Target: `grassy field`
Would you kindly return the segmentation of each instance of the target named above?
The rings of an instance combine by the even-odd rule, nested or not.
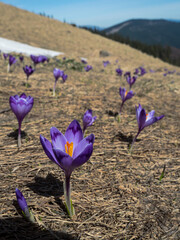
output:
[[[0,59],[0,150],[1,154],[0,163],[0,239],[6,240],[23,239],[42,239],[101,240],[159,239],[166,240],[171,239],[176,240],[180,239],[179,223],[180,219],[179,205],[180,183],[180,168],[179,164],[180,152],[180,127],[179,123],[180,115],[180,74],[180,69],[126,46],[75,27],[0,3],[0,31],[2,37],[53,50],[64,52],[67,59],[74,59],[74,63],[68,67],[61,64],[62,56],[51,59],[49,63],[42,65],[38,65],[36,70],[29,80],[30,87],[26,88],[24,84],[26,79],[20,63],[14,66],[11,73],[6,72],[7,67],[3,58]],[[92,126],[88,128],[87,134],[93,133],[95,136],[94,151],[89,161],[73,172],[71,181],[72,185],[72,199],[76,214],[71,220],[68,216],[64,204],[63,186],[64,174],[60,168],[48,159],[43,150],[39,140],[40,133],[50,140],[50,128],[55,125],[63,134],[71,121],[77,119],[82,126],[82,116],[89,107],[98,118]],[[22,126],[23,136],[21,149],[17,149],[17,121],[14,114],[9,109],[9,97],[23,92],[34,97],[34,105],[32,110],[24,120]],[[120,107],[121,101],[119,94],[119,86],[128,88],[126,80],[117,76],[115,70],[119,65],[124,72],[129,71],[133,72],[136,67],[143,66],[147,71],[146,75],[138,78],[132,89],[136,93],[134,97],[125,103],[119,123],[115,116]],[[137,132],[137,124],[134,106],[140,104],[148,111],[154,109],[157,116],[166,115],[161,121],[145,129],[140,135],[131,155],[128,150],[129,145]],[[36,224],[31,224],[24,219],[17,205],[15,190],[16,186],[22,191],[36,219]],[[58,80],[56,97],[51,96],[54,82],[53,71],[54,67],[61,68],[69,77],[63,85]],[[81,66],[80,57],[85,57],[93,68],[91,72],[80,71],[76,66]],[[176,69],[176,73],[163,76],[166,68],[171,71]],[[109,57],[103,57],[99,54],[101,50],[109,52]],[[111,64],[104,68],[102,61],[109,60]],[[30,58],[25,57],[25,64],[31,64]],[[159,180],[164,167],[165,171],[163,180]],[[150,69],[156,71],[151,74]]]

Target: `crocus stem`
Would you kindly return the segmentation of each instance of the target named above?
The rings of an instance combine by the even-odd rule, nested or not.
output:
[[[83,131],[83,136],[85,136],[85,132],[86,128],[84,126]]]
[[[67,210],[70,217],[72,217],[74,213],[71,201],[71,196],[70,181],[70,176],[66,176],[64,184],[64,192],[66,204]]]
[[[138,132],[134,138],[130,148],[130,152],[131,152],[134,144],[140,132],[138,130]]]
[[[53,96],[55,96],[56,83],[58,81],[55,81],[53,89]]]
[[[33,213],[27,208],[26,207],[24,214],[25,216],[30,222],[35,223],[35,221]]]
[[[123,104],[124,106],[124,102],[123,101],[120,107],[120,110],[119,115],[121,115]]]
[[[19,122],[18,136],[18,148],[22,147],[21,146],[21,122]]]
[[[10,64],[8,62],[7,69],[7,73],[11,72],[10,71]]]
[[[28,87],[28,76],[26,79],[26,87]]]

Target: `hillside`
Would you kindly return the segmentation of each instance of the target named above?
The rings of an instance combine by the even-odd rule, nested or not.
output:
[[[30,57],[24,56],[24,63],[18,62],[12,66],[11,72],[7,73],[7,62],[0,55],[0,178],[1,182],[0,193],[0,239],[7,240],[22,239],[33,240],[37,239],[50,240],[113,240],[148,239],[176,240],[180,239],[179,224],[179,215],[180,169],[179,165],[180,145],[179,111],[180,103],[180,69],[143,53],[128,46],[58,21],[41,16],[0,3],[0,37],[6,38],[39,47],[65,53],[66,60],[61,56],[54,57],[44,64],[37,64],[36,69],[29,79],[26,87],[26,77],[22,69],[23,64],[32,65]],[[68,215],[64,204],[65,200],[63,192],[64,171],[53,162],[46,155],[39,140],[40,134],[51,141],[50,128],[54,126],[64,134],[70,123],[76,118],[82,127],[82,118],[87,109],[93,109],[93,116],[98,116],[93,125],[87,128],[85,135],[95,134],[95,139],[92,156],[86,163],[73,171],[71,178],[72,190],[71,195],[76,215],[71,219]],[[10,109],[9,102],[10,96],[24,93],[34,98],[34,104],[32,109],[22,122],[22,146],[18,150],[17,143],[17,119]],[[147,73],[138,77],[132,88],[135,95],[125,103],[119,119],[117,118],[122,101],[119,95],[119,87],[129,88],[125,78],[117,75],[115,70],[120,66],[124,72],[129,71],[133,74],[136,68],[143,66]],[[144,129],[138,137],[131,153],[129,148],[138,130],[135,107],[140,103],[147,113],[154,109],[157,116],[166,115],[163,119]],[[36,222],[32,224],[25,219],[17,203],[15,192],[16,187],[22,192],[28,205],[35,217]],[[59,78],[56,87],[56,96],[51,95],[54,83],[53,68],[61,68],[68,76],[67,81],[63,84]],[[84,57],[93,68],[90,72],[86,72],[79,58]],[[111,62],[105,68],[103,61]]]
[[[103,30],[104,31],[108,34],[113,34],[115,33],[125,37],[129,37],[132,40],[134,40],[151,45],[155,44],[159,44],[165,46],[170,46],[178,48],[180,48],[180,22],[176,22],[164,20],[151,20],[141,19],[133,20],[133,19],[116,25]]]

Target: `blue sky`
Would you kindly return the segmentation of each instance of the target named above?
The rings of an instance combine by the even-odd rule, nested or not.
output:
[[[74,23],[78,25],[93,25],[101,27],[108,27],[130,19],[140,18],[155,19],[165,18],[166,19],[180,19],[180,0],[28,0],[30,1],[22,0],[2,0],[2,2],[33,12],[37,13],[44,12],[49,15],[53,15],[54,18],[61,21],[65,21],[69,23]]]

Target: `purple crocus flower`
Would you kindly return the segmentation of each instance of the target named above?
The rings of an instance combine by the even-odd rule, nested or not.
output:
[[[62,77],[64,75],[64,71],[61,70],[57,68],[54,68],[53,73],[56,81],[60,78],[58,77]]]
[[[26,65],[27,66],[23,67],[24,73],[25,73],[27,77],[27,82],[28,80],[30,75],[34,73],[33,72],[36,70],[34,69],[30,66]]]
[[[20,57],[19,55],[19,59],[22,63],[24,59],[24,56],[21,55]]]
[[[124,73],[124,77],[131,77],[131,72],[127,71]]]
[[[16,189],[15,193],[16,191],[16,196],[18,203],[19,206],[23,212],[24,214],[28,209],[28,208],[26,200],[21,192],[17,187]]]
[[[33,106],[34,101],[33,97],[29,96],[27,97],[25,93],[24,93],[19,96],[18,95],[12,96],[9,99],[9,103],[12,110],[16,116],[18,121],[19,126],[18,133],[18,146],[20,149],[21,145],[21,125],[24,118],[31,110]]]
[[[83,58],[81,58],[81,62],[84,64],[87,64],[87,59]]]
[[[7,53],[3,53],[3,56],[5,60],[7,59],[9,55]]]
[[[108,61],[103,61],[103,64],[105,68],[108,64],[109,64],[111,63],[107,60]]]
[[[18,204],[21,209],[23,213],[26,217],[27,219],[34,223],[35,222],[33,214],[29,211],[28,206],[26,200],[23,195],[21,191],[17,188],[16,189],[16,196]]]
[[[30,55],[32,62],[33,60],[34,66],[35,67],[39,62],[40,64],[39,59],[40,61],[39,56],[31,55]]]
[[[138,105],[140,106],[136,107],[136,116],[138,124],[138,131],[132,143],[131,148],[132,150],[132,147],[137,138],[140,133],[145,127],[149,126],[158,121],[164,117],[164,115],[162,115],[158,117],[156,117],[154,116],[155,112],[154,110],[151,111],[147,114],[146,115],[145,108],[144,110],[140,104]]]
[[[55,96],[55,92],[57,80],[61,77],[63,78],[64,73],[65,72],[57,68],[54,68],[53,72],[55,79],[55,81],[53,89],[53,96]],[[66,77],[65,81],[67,79]],[[64,79],[63,81],[65,82]]]
[[[138,75],[139,73],[139,68],[136,68],[134,72],[135,75]]]
[[[116,69],[116,71],[117,75],[121,77],[123,73],[123,71],[124,70],[120,69],[120,67]]]
[[[137,76],[130,77],[128,76],[127,75],[126,80],[128,83],[130,87],[130,90],[132,86],[135,82],[137,78]]]
[[[145,69],[146,68],[141,67],[139,68],[140,70],[140,76],[142,76],[146,73],[147,73]]]
[[[90,65],[86,65],[88,66],[84,67],[85,71],[88,72],[92,69],[92,66]]]
[[[72,173],[75,168],[77,168],[87,162],[92,154],[93,150],[94,136],[95,135],[91,134],[85,138],[83,138],[83,133],[79,123],[76,119],[70,123],[67,129],[64,136],[57,128],[53,127],[50,130],[50,132],[52,143],[45,138],[40,134],[40,141],[46,154],[49,158],[51,160],[55,163],[64,171],[65,175],[64,191],[66,202],[67,209],[70,216],[74,215],[70,194],[70,178]]]
[[[68,76],[67,74],[63,74],[62,79],[63,84],[66,80],[67,80]]]
[[[121,97],[122,101],[120,108],[120,113],[121,115],[122,108],[124,104],[125,101],[132,98],[134,95],[133,91],[132,90],[128,92],[127,91],[125,88],[121,88],[120,86],[119,91],[119,93]]]
[[[92,110],[90,109],[88,109],[85,113],[83,117],[83,133],[85,133],[86,128],[92,125],[93,123],[97,118],[97,116],[94,116],[93,118],[92,114]]]
[[[42,55],[38,56],[38,62],[40,63],[44,63],[45,61],[48,62],[49,60],[46,56]]]
[[[16,63],[17,61],[18,60],[14,57],[15,56],[9,55],[9,63],[10,67],[11,65]]]
[[[17,61],[17,60],[14,56],[10,55],[9,56],[9,61],[7,69],[7,72],[11,71],[10,70],[11,65],[15,64]]]

